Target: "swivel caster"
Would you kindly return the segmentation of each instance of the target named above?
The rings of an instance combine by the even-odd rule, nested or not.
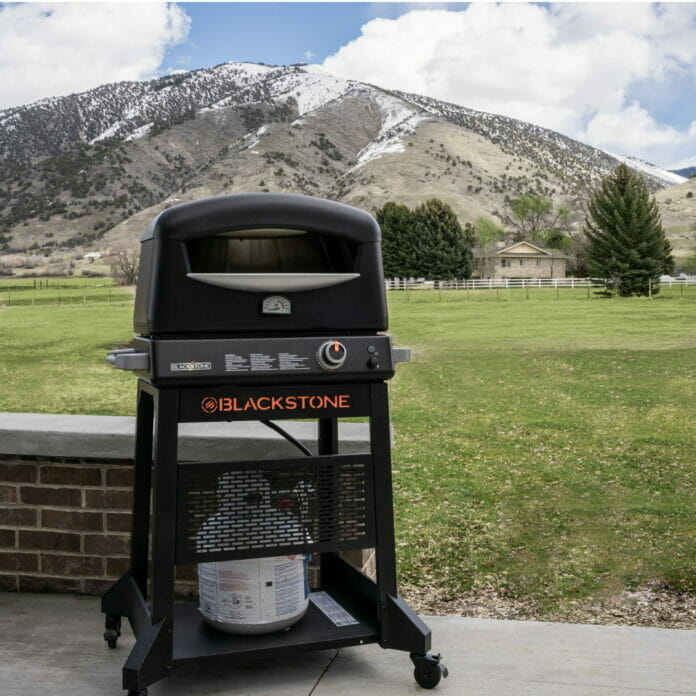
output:
[[[107,614],[105,620],[105,631],[103,635],[106,642],[110,649],[116,649],[118,638],[121,634],[121,617],[113,614]]]
[[[414,671],[414,678],[418,685],[425,689],[433,689],[438,685],[442,678],[448,677],[448,671],[445,665],[441,663],[441,654],[434,655],[430,654],[422,655],[411,653],[410,657],[415,666]]]

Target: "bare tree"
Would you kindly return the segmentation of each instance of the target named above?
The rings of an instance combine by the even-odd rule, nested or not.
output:
[[[551,200],[530,193],[519,197],[511,201],[509,205],[509,214],[506,221],[514,229],[513,236],[513,241],[530,240],[543,240],[546,235],[563,227],[567,224],[571,215],[570,209],[563,205],[554,210]]]
[[[139,246],[124,248],[115,251],[111,260],[111,275],[119,285],[134,285],[137,279],[139,266],[140,254]]]

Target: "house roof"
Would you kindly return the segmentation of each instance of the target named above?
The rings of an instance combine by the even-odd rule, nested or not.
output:
[[[474,255],[478,258],[488,258],[492,257],[507,258],[543,258],[568,259],[569,257],[564,254],[560,250],[540,247],[527,241],[520,241],[499,249],[493,249],[481,250]]]

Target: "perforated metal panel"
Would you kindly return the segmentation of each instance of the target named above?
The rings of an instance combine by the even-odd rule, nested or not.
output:
[[[219,464],[178,464],[177,563],[186,563],[368,547],[374,544],[371,459],[369,455],[336,455],[301,459]]]

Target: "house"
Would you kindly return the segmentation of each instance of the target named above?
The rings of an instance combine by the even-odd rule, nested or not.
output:
[[[475,274],[480,278],[492,279],[509,278],[564,278],[566,274],[566,265],[568,258],[563,252],[556,249],[546,249],[526,241],[522,241],[508,245],[500,243],[493,248],[480,250],[474,254],[475,260]]]

